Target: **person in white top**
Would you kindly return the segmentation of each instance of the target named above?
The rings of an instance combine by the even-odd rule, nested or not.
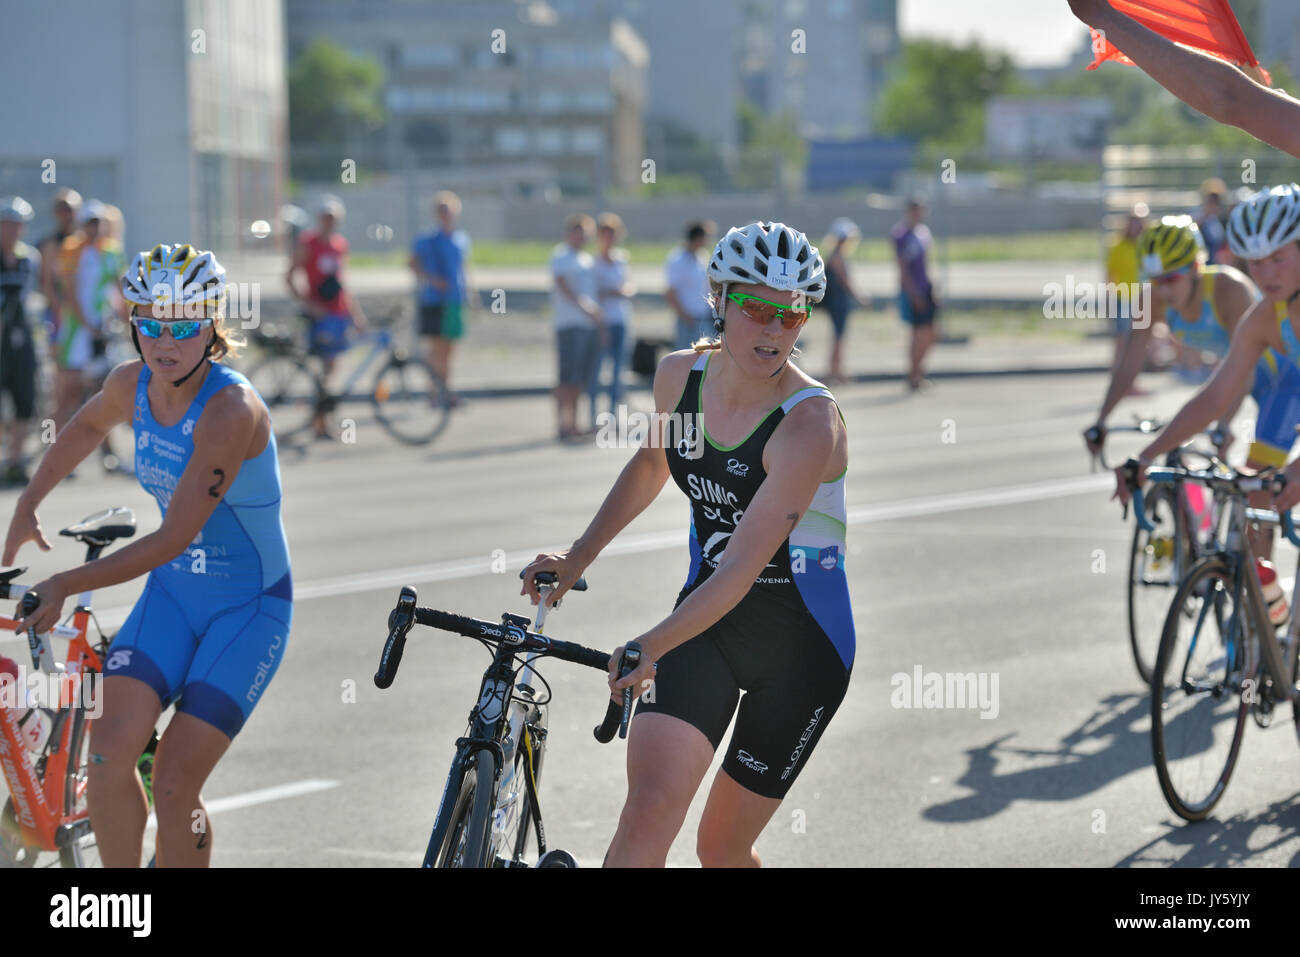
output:
[[[565,242],[555,247],[550,263],[550,271],[554,281],[552,300],[559,366],[558,384],[556,390],[558,434],[561,441],[569,441],[582,436],[576,423],[578,397],[590,382],[597,353],[599,331],[604,321],[597,300],[593,257],[583,249],[596,229],[591,216],[575,214],[565,220]]]
[[[635,286],[628,278],[628,251],[613,245],[625,238],[626,230],[620,217],[613,213],[604,213],[597,220],[597,253],[594,266],[598,302],[604,323],[604,334],[598,348],[588,392],[593,422],[597,413],[597,396],[602,389],[600,381],[606,358],[611,361],[611,380],[607,387],[610,411],[615,417],[622,394],[622,376],[626,350],[627,332],[631,315],[631,298],[636,292]]]
[[[712,245],[716,225],[710,221],[694,221],[687,224],[684,245],[671,254],[666,264],[667,289],[665,298],[676,319],[675,350],[687,349],[698,339],[709,337],[713,334],[706,264],[699,259],[699,250]]]

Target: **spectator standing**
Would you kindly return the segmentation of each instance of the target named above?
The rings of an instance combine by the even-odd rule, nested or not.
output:
[[[687,223],[684,244],[671,254],[666,264],[667,289],[665,298],[676,319],[675,349],[688,349],[698,339],[711,337],[713,331],[706,263],[700,259],[700,251],[712,245],[716,226],[709,220]]]
[[[1138,203],[1130,211],[1123,231],[1110,246],[1107,254],[1106,269],[1107,282],[1118,290],[1114,300],[1118,308],[1113,320],[1113,335],[1115,346],[1115,355],[1112,366],[1113,371],[1123,349],[1124,343],[1131,331],[1133,308],[1132,296],[1140,279],[1137,240],[1145,228],[1149,209],[1145,203]]]
[[[905,203],[904,218],[891,229],[891,238],[894,243],[901,287],[899,299],[901,319],[911,327],[908,382],[911,390],[916,391],[930,383],[924,376],[925,359],[938,337],[936,323],[937,305],[927,267],[927,257],[933,242],[930,231],[923,221],[926,213],[925,203],[920,198],[911,198]]]
[[[596,283],[593,257],[583,249],[596,228],[591,216],[575,214],[565,220],[565,241],[555,247],[550,262],[550,270],[553,281],[552,300],[558,359],[558,384],[556,390],[558,436],[561,441],[571,441],[581,436],[576,420],[578,398],[590,382],[597,353],[599,330],[602,323],[601,311],[596,299]]]
[[[854,305],[864,306],[865,302],[854,289],[849,274],[848,263],[860,238],[860,231],[856,223],[846,217],[839,217],[831,224],[830,233],[824,244],[830,252],[825,256],[826,290],[824,301],[832,323],[834,335],[827,381],[833,383],[845,383],[842,354],[844,337],[849,313]]]
[[[1231,263],[1230,252],[1227,248],[1224,201],[1227,191],[1226,185],[1221,178],[1209,178],[1201,184],[1202,206],[1191,213],[1200,231],[1211,264]]]
[[[25,442],[35,410],[36,390],[36,355],[32,325],[27,316],[25,298],[39,285],[42,258],[38,250],[22,242],[21,237],[26,223],[32,219],[33,209],[22,197],[0,198],[0,411],[6,393],[12,403],[15,415],[6,428],[8,461],[0,471],[0,482],[24,486],[28,481],[23,455]]]
[[[70,298],[71,293],[63,289],[63,278],[60,272],[61,252],[65,240],[76,231],[83,197],[75,190],[61,187],[55,194],[52,209],[55,226],[54,230],[42,238],[37,244],[41,257],[40,286],[46,300],[45,324],[52,344],[59,326],[59,319],[65,298]]]
[[[292,297],[301,303],[310,322],[309,352],[322,358],[327,388],[338,356],[347,349],[350,329],[366,329],[367,321],[359,302],[343,287],[349,246],[346,239],[337,231],[345,215],[344,205],[337,198],[326,196],[317,207],[317,228],[304,230],[299,236],[293,260],[286,278]],[[313,425],[317,438],[332,439],[322,412],[315,417]],[[306,279],[306,293],[299,290],[295,277],[300,270]]]
[[[611,414],[617,416],[617,408],[622,396],[622,377],[627,345],[627,334],[631,317],[631,298],[636,292],[635,286],[628,277],[628,257],[626,249],[614,246],[625,238],[626,230],[620,217],[613,213],[604,213],[597,220],[597,254],[594,259],[596,296],[603,320],[603,335],[598,345],[588,392],[593,423],[596,419],[598,394],[602,389],[600,381],[607,358],[611,367],[611,378],[607,389]]]
[[[471,247],[470,235],[456,226],[462,207],[459,197],[452,191],[441,191],[434,196],[434,212],[437,228],[418,236],[414,242],[409,264],[417,279],[420,333],[428,342],[430,364],[448,387],[451,407],[462,405],[462,397],[450,391],[451,381],[450,374],[451,356],[456,342],[464,335],[464,310],[475,299],[468,281],[466,268]]]

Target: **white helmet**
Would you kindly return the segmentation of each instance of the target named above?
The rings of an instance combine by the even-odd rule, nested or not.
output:
[[[817,248],[811,245],[804,234],[782,223],[756,222],[740,228],[732,227],[717,243],[707,269],[708,278],[720,284],[749,283],[769,286],[774,289],[802,291],[809,302],[820,302],[825,292],[824,262]]]
[[[1293,183],[1257,193],[1235,206],[1231,214],[1226,232],[1229,246],[1233,253],[1245,259],[1260,259],[1268,257],[1290,243],[1300,239],[1300,185]]]
[[[210,251],[197,250],[188,244],[169,245],[160,243],[151,250],[138,252],[121,281],[121,293],[128,302],[144,305],[197,305],[219,307],[224,295],[225,271]]]

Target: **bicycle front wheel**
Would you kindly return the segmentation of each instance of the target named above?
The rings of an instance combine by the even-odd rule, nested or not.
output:
[[[389,434],[404,444],[419,445],[430,443],[445,429],[449,419],[449,398],[445,384],[429,365],[421,360],[394,355],[380,371],[371,389],[371,398],[377,419]]]
[[[76,709],[72,717],[73,726],[69,742],[69,760],[64,781],[64,819],[74,821],[73,839],[60,850],[60,861],[64,868],[77,868],[102,867],[103,863],[94,832],[90,827],[87,787],[90,757],[90,727],[84,709]]]
[[[278,443],[282,445],[292,443],[311,425],[321,398],[321,385],[304,360],[292,355],[273,355],[269,356],[249,371],[248,379],[266,405],[271,415],[272,427]]]
[[[494,783],[494,770],[491,754],[482,750],[475,753],[473,765],[464,776],[458,796],[452,808],[450,822],[437,863],[438,868],[483,868],[489,865],[490,839]]]
[[[1190,822],[1205,818],[1222,797],[1239,755],[1250,700],[1246,690],[1255,689],[1254,675],[1246,673],[1244,663],[1251,659],[1244,642],[1252,639],[1245,635],[1233,576],[1223,559],[1209,557],[1196,564],[1179,587],[1169,611],[1156,661],[1152,684],[1152,749],[1161,790],[1174,813]]]
[[[1130,644],[1137,670],[1143,682],[1150,685],[1170,601],[1180,582],[1190,551],[1180,510],[1175,506],[1174,490],[1166,485],[1152,486],[1145,500],[1145,509],[1154,531],[1148,532],[1135,525],[1130,555],[1128,590],[1128,612]]]

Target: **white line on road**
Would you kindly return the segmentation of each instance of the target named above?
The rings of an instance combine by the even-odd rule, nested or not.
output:
[[[213,814],[330,789],[339,786],[340,782],[331,780],[313,779],[305,779],[298,781],[204,802],[208,813]],[[151,811],[147,827],[156,827],[156,818]]]
[[[848,523],[853,525],[1050,499],[1106,489],[1114,484],[1111,472],[1022,485],[984,489],[853,508],[848,510]],[[485,557],[369,571],[294,584],[294,602],[365,592],[409,584],[413,585],[474,577],[492,572],[493,559]],[[686,532],[677,530],[620,537],[604,549],[603,555],[632,554],[686,546]],[[542,546],[507,554],[504,558],[506,568],[523,568],[539,553],[557,551],[569,546],[565,543]],[[123,622],[130,610],[130,605],[96,611],[102,627],[117,627]]]

